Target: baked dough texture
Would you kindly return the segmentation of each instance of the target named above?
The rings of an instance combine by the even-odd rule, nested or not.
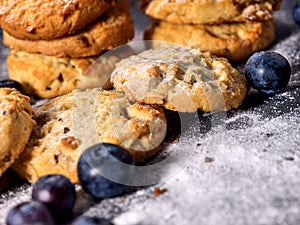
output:
[[[273,12],[279,9],[281,4],[281,0],[269,0],[265,1],[261,0],[141,0],[141,8],[143,12],[153,18],[173,23],[184,24],[218,24],[232,22],[240,22],[259,21],[270,20],[273,16]]]
[[[40,53],[46,55],[60,57],[69,57],[73,58],[82,57],[89,57],[98,55],[106,51],[127,43],[129,41],[134,37],[134,28],[132,19],[130,14],[129,5],[125,0],[119,0],[113,8],[102,15],[83,29],[78,32],[65,37],[49,40],[24,40],[16,38],[5,31],[3,33],[3,43],[12,49],[29,52],[30,53]]]
[[[89,23],[93,21],[105,12],[111,9],[114,6],[115,0],[58,0],[54,1],[50,0],[1,0],[0,5],[0,21],[1,27],[13,36],[20,39],[41,40],[39,39],[46,40],[63,37],[71,34],[86,26]]]
[[[24,151],[12,167],[20,176],[31,182],[46,174],[51,174],[56,173],[66,175],[73,183],[78,183],[77,170],[77,163],[82,151],[91,146],[100,142],[113,143],[121,146],[128,150],[137,163],[143,161],[156,153],[160,150],[159,145],[163,141],[166,131],[166,120],[162,108],[155,106],[145,105],[137,103],[131,103],[121,94],[111,91],[106,91],[96,88],[83,91],[74,91],[66,95],[51,100],[36,110],[37,118],[37,125]]]
[[[203,51],[208,51],[215,55],[225,57],[232,62],[239,62],[244,60],[253,53],[257,51],[262,50],[269,46],[274,41],[276,36],[275,31],[275,24],[273,20],[269,20],[262,22],[234,23],[215,25],[197,25],[175,24],[162,21],[153,21],[151,25],[146,28],[144,35],[144,39],[149,40],[158,40],[175,43],[182,46],[186,47],[199,48]]]
[[[0,88],[0,138],[1,142],[0,149],[0,177],[11,165],[18,157],[24,149],[27,142],[36,123],[34,119],[34,111],[31,106],[29,102],[29,97],[23,95],[18,91],[14,89],[6,88]]]
[[[183,112],[194,112],[198,110],[202,110],[206,112],[213,111],[227,110],[239,107],[247,93],[246,79],[233,68],[226,58],[218,57],[202,52],[198,49],[188,49],[180,47],[161,47],[161,48],[147,50],[137,55],[131,56],[118,62],[111,76],[111,83],[117,91],[124,92],[129,99],[142,103],[162,105],[168,109]]]
[[[32,54],[22,51],[17,51],[11,50],[7,58],[7,66],[9,78],[17,81],[22,85],[24,92],[31,96],[34,96],[40,98],[53,98],[68,93],[77,88],[80,82],[84,77],[89,66],[96,61],[96,58],[91,57],[87,58],[59,58],[51,56],[47,56],[40,54]],[[108,81],[102,88],[110,88],[111,86]]]

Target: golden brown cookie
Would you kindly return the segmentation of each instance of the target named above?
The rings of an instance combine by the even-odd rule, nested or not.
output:
[[[81,153],[87,148],[100,142],[113,143],[121,146],[128,150],[134,158],[136,162],[142,161],[159,151],[159,144],[163,141],[166,130],[166,120],[162,109],[156,106],[145,105],[136,103],[130,103],[124,96],[112,91],[105,91],[98,89],[89,89],[84,91],[74,91],[66,95],[51,100],[36,110],[37,118],[37,126],[32,135],[24,151],[12,167],[19,175],[31,182],[33,182],[43,175],[56,173],[66,175],[73,183],[78,183],[77,172],[77,163]]]
[[[263,22],[235,23],[215,25],[182,25],[174,24],[162,21],[158,21],[154,22],[145,30],[144,37],[147,40],[160,40],[174,43],[186,47],[199,48],[203,51],[208,51],[218,56],[226,57],[228,59],[232,62],[242,61],[254,52],[260,50],[264,49],[272,43],[275,39],[275,25],[273,20],[269,20]]]
[[[34,41],[17,39],[5,32],[3,33],[4,38],[3,43],[13,49],[25,51],[32,53],[39,53],[52,56],[61,57],[69,57],[73,58],[80,57],[88,57],[98,55],[106,51],[127,43],[127,42],[133,38],[134,32],[133,22],[130,13],[128,3],[124,0],[119,0],[113,9],[104,14],[80,32],[63,38],[45,41],[46,40],[40,40]]]
[[[259,0],[142,0],[141,5],[141,9],[148,15],[153,18],[175,23],[192,24],[218,24],[226,22],[231,22],[260,21],[272,19],[273,12],[279,9],[281,4],[281,0],[269,0],[265,1]]]
[[[32,54],[22,51],[11,51],[7,58],[7,66],[9,78],[18,81],[22,86],[25,92],[29,95],[41,98],[53,98],[70,92],[78,87],[78,85],[83,78],[88,67],[95,62],[96,58],[79,58],[75,59],[67,58],[60,58],[38,54]],[[111,86],[108,81],[102,88],[110,88]]]
[[[209,53],[204,53],[197,49],[188,49],[180,47],[164,47],[154,50],[147,50],[137,55],[126,58],[117,63],[116,67],[111,76],[111,81],[115,89],[126,94],[129,99],[148,104],[156,104],[164,106],[168,109],[183,112],[194,112],[198,110],[202,110],[206,112],[221,110],[226,110],[239,107],[247,93],[246,80],[231,65],[227,59],[214,56]]]
[[[39,39],[46,40],[63,37],[71,34],[82,28],[110,9],[114,6],[114,0],[68,0],[70,1],[60,0],[55,1],[49,0],[1,0],[0,5],[0,21],[1,27],[13,36],[20,39],[41,40]]]
[[[8,169],[13,162],[15,161],[24,149],[27,142],[36,123],[34,119],[34,112],[29,102],[29,97],[23,95],[18,91],[14,89],[6,88],[0,88],[0,138],[1,142],[0,149],[0,177],[6,169]]]

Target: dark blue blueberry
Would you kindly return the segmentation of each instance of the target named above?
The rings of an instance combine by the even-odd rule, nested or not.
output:
[[[298,1],[295,5],[293,11],[293,16],[296,23],[300,28],[300,1],[298,0]]]
[[[32,199],[43,203],[49,210],[54,218],[59,219],[63,219],[68,217],[71,212],[76,200],[76,194],[75,187],[69,180],[69,179],[62,175],[47,175],[40,178],[34,183],[32,191]]]
[[[100,143],[87,149],[81,156],[78,163],[77,170],[79,180],[82,187],[86,192],[92,195],[95,199],[107,198],[117,196],[125,193],[131,189],[131,187],[127,186],[124,181],[128,181],[133,175],[133,171],[129,169],[124,169],[124,165],[133,165],[134,163],[132,158],[130,154],[124,149],[116,145],[104,143]]]
[[[245,75],[248,82],[250,86],[258,90],[263,93],[268,94],[272,94],[280,91],[284,89],[287,85],[290,79],[291,73],[291,68],[289,63],[285,57],[278,53],[274,52],[268,52],[262,51],[253,54],[248,60],[245,67]]]
[[[94,217],[82,216],[73,221],[71,225],[113,225],[113,223],[106,219],[102,218]]]
[[[39,202],[35,201],[30,201],[28,202],[24,202],[11,209],[8,214],[6,220],[7,225],[31,225],[35,224],[44,225],[53,225],[54,223],[51,217],[51,215],[49,211],[45,205]]]
[[[8,79],[4,79],[6,80],[1,80],[0,83],[0,88],[5,88],[3,87],[10,88],[14,88],[19,91],[19,92],[24,93],[23,90],[23,89],[20,83],[14,80]]]

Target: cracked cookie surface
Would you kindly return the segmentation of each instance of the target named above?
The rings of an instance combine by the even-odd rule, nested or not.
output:
[[[116,144],[128,150],[136,162],[141,162],[160,151],[159,145],[163,141],[166,131],[166,120],[162,108],[155,106],[145,105],[137,103],[130,103],[124,96],[112,91],[106,91],[99,89],[89,89],[84,91],[74,91],[66,95],[53,99],[36,110],[37,118],[37,125],[24,151],[12,167],[20,176],[32,182],[44,175],[56,173],[66,175],[73,183],[78,183],[77,170],[77,163],[82,151],[95,144],[102,142]]]
[[[22,51],[26,51],[30,53],[42,54],[50,56],[76,58],[96,56],[106,51],[126,43],[134,37],[134,31],[133,22],[130,13],[128,3],[124,0],[119,0],[113,8],[99,17],[94,21],[78,32],[70,35],[66,37],[49,40],[23,40],[14,37],[7,32],[3,32],[3,43],[12,49]]]
[[[0,4],[0,23],[2,28],[15,37],[20,39],[41,40],[46,40],[63,37],[73,33],[87,25],[89,23],[93,21],[103,13],[114,6],[114,0],[59,0],[55,1],[49,0],[2,0]]]
[[[217,57],[210,54],[202,52],[198,49],[188,49],[180,47],[163,47],[159,49],[153,49],[147,50],[137,55],[131,56],[118,62],[111,76],[111,83],[117,91],[124,92],[129,99],[142,103],[162,105],[168,109],[183,112],[194,112],[198,110],[202,110],[206,112],[213,111],[226,110],[239,107],[247,93],[247,90],[245,78],[238,73],[225,58]]]

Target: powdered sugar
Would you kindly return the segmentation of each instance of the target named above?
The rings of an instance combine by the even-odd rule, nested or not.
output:
[[[136,191],[125,196],[100,201],[96,201],[86,194],[77,186],[77,201],[74,211],[74,217],[81,214],[102,216],[113,220],[118,225],[131,225],[135,224],[152,225],[172,224],[189,225],[217,225],[277,224],[289,224],[296,225],[300,224],[300,132],[300,91],[299,87],[300,73],[300,32],[294,23],[291,16],[291,8],[296,1],[283,1],[283,10],[277,13],[276,18],[278,26],[277,33],[277,40],[270,49],[278,52],[287,57],[292,66],[293,73],[289,88],[284,92],[271,96],[264,96],[251,90],[242,107],[237,110],[213,115],[199,113],[199,124],[184,122],[188,129],[185,137],[182,137],[181,142],[169,145],[160,157],[164,157],[180,148],[186,151],[193,151],[192,155],[182,169],[155,186],[140,188]],[[4,223],[8,210],[15,205],[30,198],[31,186],[25,183],[1,193],[0,200],[0,224]],[[7,53],[1,45],[1,69],[2,75],[6,76],[4,58]],[[155,187],[166,190],[159,195],[153,193]],[[131,10],[136,15],[140,15],[135,6]],[[243,65],[238,65],[239,71],[243,71]],[[142,26],[138,24],[140,35]]]

